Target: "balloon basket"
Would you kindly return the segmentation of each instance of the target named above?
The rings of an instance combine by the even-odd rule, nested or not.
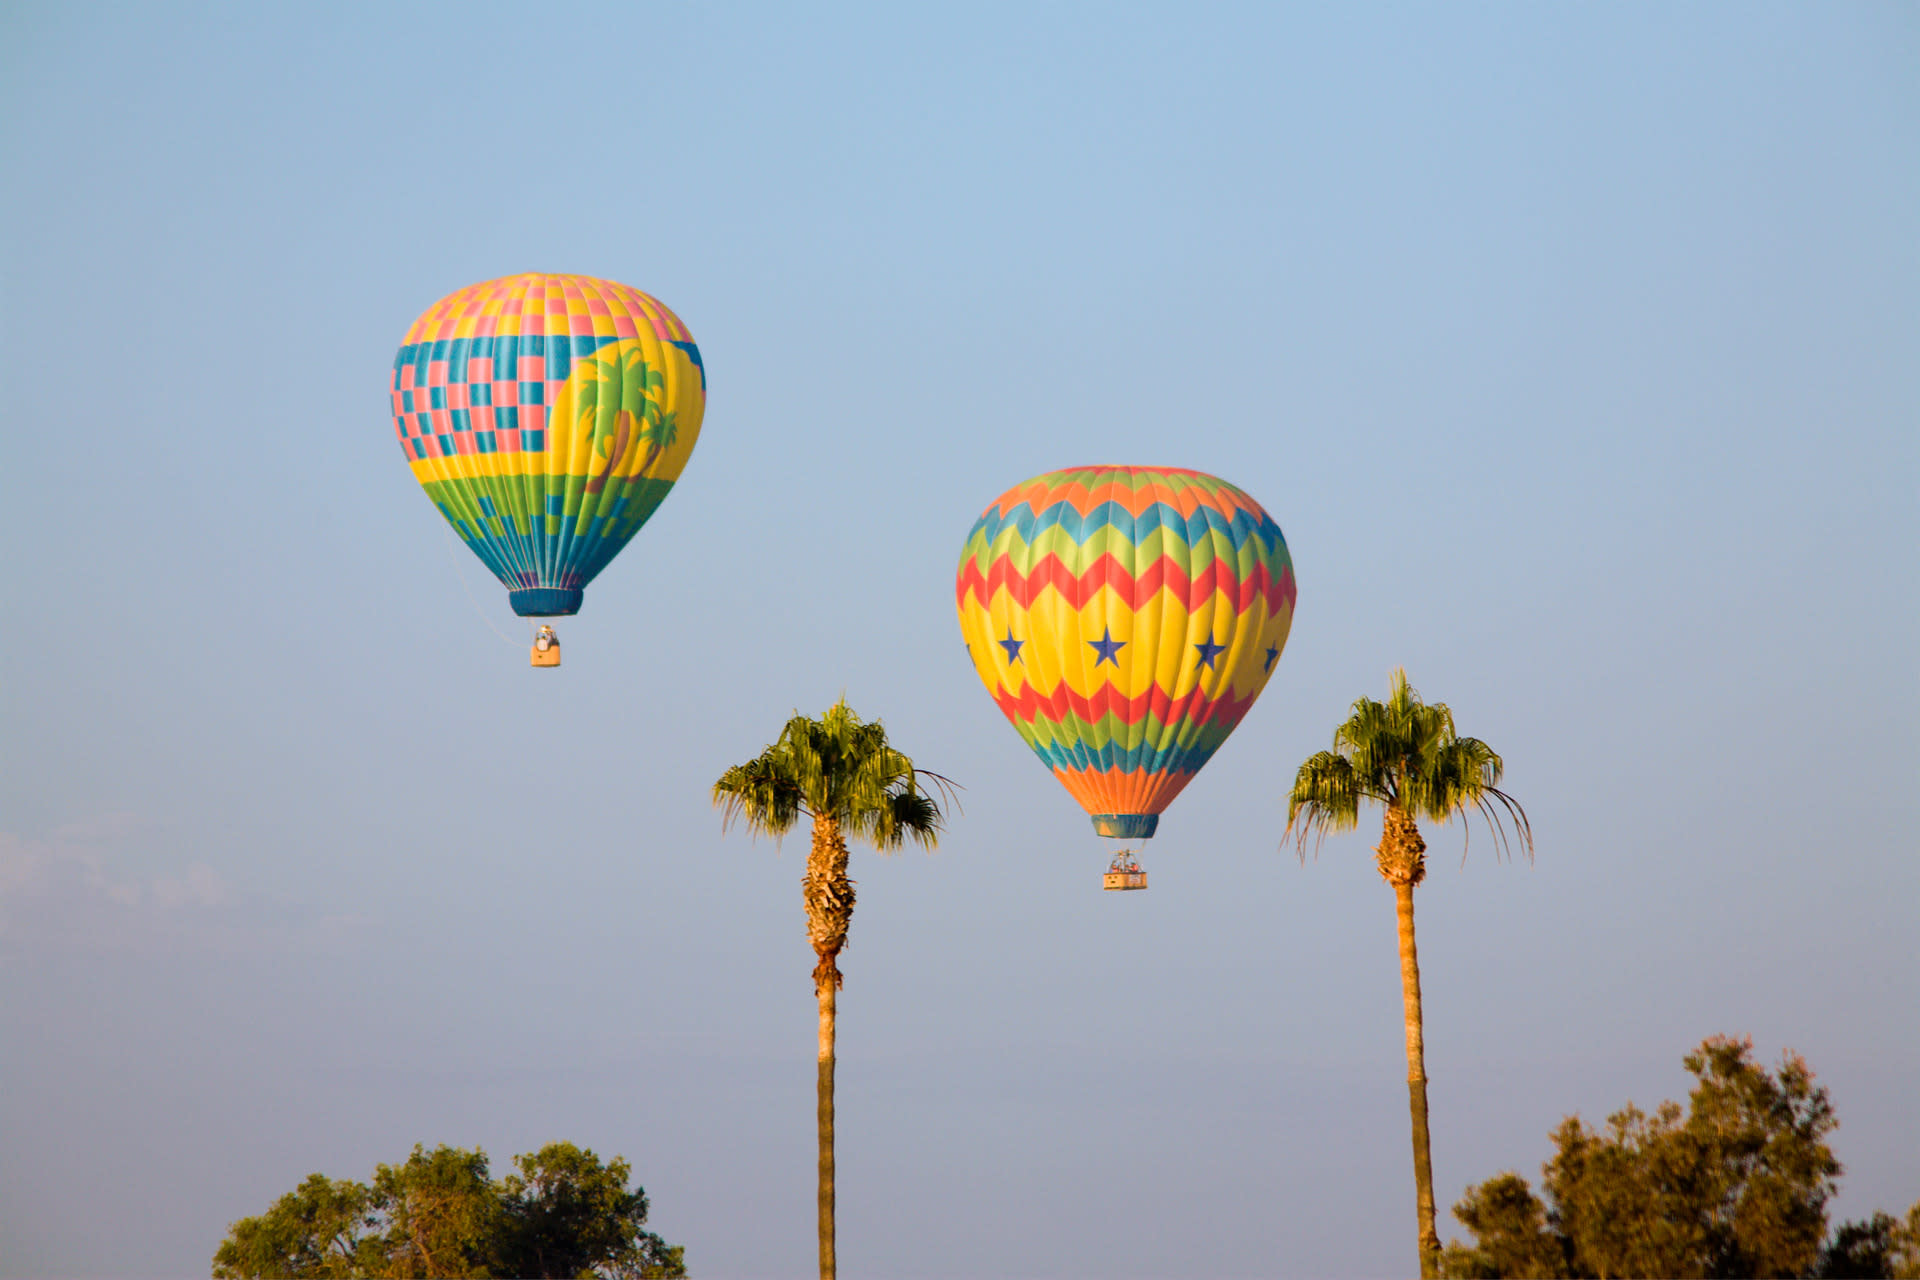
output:
[[[526,655],[534,661],[534,666],[559,666],[561,662],[561,639],[548,624],[541,624],[541,628],[534,632],[534,648],[526,650]]]
[[[1103,890],[1143,890],[1148,887],[1147,874],[1138,864],[1130,850],[1124,850],[1115,856],[1107,871],[1103,875]]]
[[[530,659],[532,667],[557,667],[561,665],[561,648],[553,627],[549,625],[541,625],[536,632],[530,651]]]

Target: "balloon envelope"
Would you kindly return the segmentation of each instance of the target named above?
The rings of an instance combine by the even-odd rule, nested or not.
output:
[[[1015,729],[1091,816],[1100,835],[1139,839],[1152,836],[1160,814],[1233,731],[1274,671],[1290,630],[1297,592],[1290,557],[1278,524],[1251,497],[1227,482],[1194,470],[1107,466],[1054,471],[1013,487],[986,509],[967,540],[955,584],[960,625],[977,674]]]
[[[413,323],[395,360],[391,406],[401,447],[416,478],[455,531],[509,590],[514,611],[527,617],[575,614],[585,586],[607,565],[667,496],[693,449],[705,409],[705,373],[697,347],[683,323],[664,304],[628,286],[585,276],[526,274],[479,283],[442,298]]]

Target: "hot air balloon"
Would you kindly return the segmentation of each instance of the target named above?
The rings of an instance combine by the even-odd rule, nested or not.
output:
[[[1281,529],[1261,506],[1239,488],[1202,472],[1169,468],[1102,466],[1054,471],[1012,487],[983,512],[966,541],[955,582],[959,622],[977,675],[1020,735],[1089,814],[1098,835],[1127,840],[1151,838],[1163,812],[1238,725],[1276,668],[1290,630],[1297,591],[1291,562]],[[1122,850],[1104,877],[1107,888],[1146,888],[1146,873]]]
[[[705,375],[699,352],[686,326],[664,305],[636,288],[592,277],[535,273],[490,280],[447,295],[415,320],[397,354],[391,386],[392,408],[400,445],[417,480],[456,533],[507,588],[514,612],[533,619],[572,615],[581,607],[584,589],[634,535],[670,492],[697,440],[705,406]],[[549,626],[533,652],[534,666],[558,666],[558,645]]]

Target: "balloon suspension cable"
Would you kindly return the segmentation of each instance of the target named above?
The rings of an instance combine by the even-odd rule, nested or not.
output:
[[[1141,870],[1134,856],[1135,851],[1130,849],[1122,849],[1114,857],[1109,867],[1109,873],[1136,873]]]
[[[454,543],[452,531],[450,527],[447,531],[447,549],[454,572],[476,613],[487,626],[491,630],[506,643],[517,649],[519,644],[498,627],[481,607],[461,569]]]

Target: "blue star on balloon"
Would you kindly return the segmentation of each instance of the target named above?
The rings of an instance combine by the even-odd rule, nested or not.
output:
[[[1086,642],[1097,651],[1096,668],[1103,662],[1111,663],[1117,667],[1116,653],[1122,647],[1128,642],[1112,640],[1110,628],[1103,628],[1103,638],[1098,641],[1088,641]]]
[[[1213,667],[1215,659],[1227,646],[1214,644],[1209,636],[1208,641],[1194,645],[1200,653],[1201,664],[1209,668]]]
[[[1009,663],[1020,660],[1020,650],[1026,641],[1012,639],[1011,630],[1009,625],[1006,638],[997,642],[1007,650],[1007,659]]]
[[[1263,670],[1270,673],[1271,669],[1281,652],[1278,647],[1271,647],[1266,650],[1266,657]]]

